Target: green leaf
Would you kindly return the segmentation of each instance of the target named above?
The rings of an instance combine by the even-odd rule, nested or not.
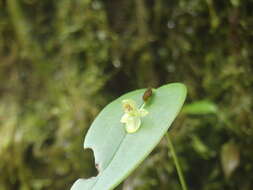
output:
[[[174,83],[165,85],[155,90],[154,91],[152,96],[145,107],[149,114],[142,118],[142,123],[140,128],[137,132],[130,134],[125,132],[125,126],[119,121],[124,113],[122,107],[121,101],[124,99],[133,99],[139,107],[143,104],[142,96],[146,89],[144,89],[133,91],[122,96],[111,103],[104,108],[94,121],[89,130],[86,136],[84,144],[84,148],[89,148],[93,150],[95,157],[96,166],[99,172],[97,176],[89,179],[80,179],[75,182],[71,189],[72,190],[105,190],[112,189],[118,185],[123,180],[137,167],[159,142],[179,112],[182,106],[186,96],[186,89],[184,85],[179,83]]]
[[[192,103],[186,105],[182,111],[184,112],[182,113],[191,114],[195,114],[199,115],[206,114],[213,114],[217,113],[218,109],[216,105],[212,102],[207,100],[199,100],[201,101],[196,101]]]

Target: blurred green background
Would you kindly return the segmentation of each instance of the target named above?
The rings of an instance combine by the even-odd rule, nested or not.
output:
[[[189,190],[219,190],[223,189],[240,190],[253,190],[253,184],[253,74],[252,70],[253,50],[253,0],[232,0],[228,1],[210,0],[78,0],[0,0],[0,190],[56,190],[69,189],[74,181],[80,177],[89,177],[96,174],[92,153],[83,151],[83,139],[92,121],[105,105],[124,93],[138,88],[155,87],[171,82],[182,82],[187,85],[188,95],[185,107],[175,122],[170,132],[184,171]],[[121,190],[179,190],[180,186],[176,172],[164,138],[159,145],[134,173],[116,189]]]

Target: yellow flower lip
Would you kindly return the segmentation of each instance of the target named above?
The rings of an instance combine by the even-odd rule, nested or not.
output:
[[[141,117],[143,117],[147,115],[148,113],[148,111],[143,108],[145,104],[139,109],[137,108],[136,103],[134,100],[130,99],[124,99],[122,102],[122,104],[124,112],[125,112],[120,121],[121,123],[125,123],[125,128],[128,133],[133,133],[137,131],[140,128],[141,124]]]

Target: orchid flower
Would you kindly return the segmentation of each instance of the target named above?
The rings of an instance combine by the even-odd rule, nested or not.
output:
[[[122,101],[122,103],[124,111],[125,112],[120,121],[121,123],[125,123],[125,128],[128,133],[133,133],[137,131],[140,128],[141,124],[141,117],[143,117],[147,115],[148,113],[148,111],[143,108],[145,104],[142,105],[140,109],[138,109],[134,100],[130,99],[126,99]]]

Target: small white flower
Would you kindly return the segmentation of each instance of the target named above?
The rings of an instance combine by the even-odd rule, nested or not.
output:
[[[132,133],[136,132],[139,128],[141,124],[141,117],[143,117],[147,115],[148,113],[148,111],[143,108],[143,105],[139,110],[137,107],[135,101],[134,101],[130,99],[126,99],[122,101],[123,108],[125,113],[122,117],[120,121],[121,123],[125,123],[125,128],[128,133]]]

